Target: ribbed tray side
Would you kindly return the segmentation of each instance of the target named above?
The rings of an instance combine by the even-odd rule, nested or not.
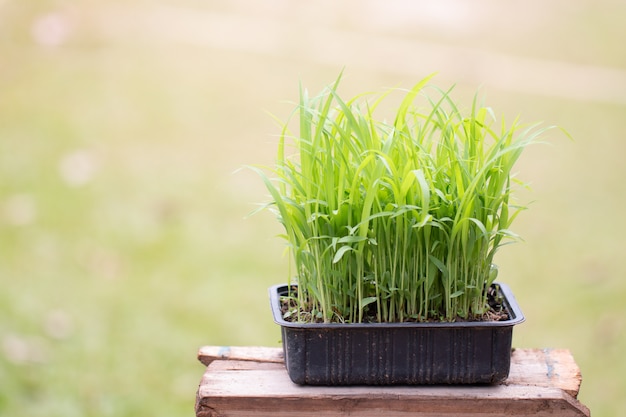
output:
[[[363,330],[335,329],[328,330],[283,328],[283,336],[286,349],[286,363],[288,371],[293,381],[300,384],[319,385],[342,385],[447,384],[495,383],[507,378],[510,366],[511,328],[496,328],[478,329],[465,327],[461,328],[400,328]]]
[[[305,325],[285,324],[282,328],[283,346],[285,353],[285,362],[290,377],[295,383],[313,385],[380,385],[413,384],[457,384],[496,383],[505,380],[509,374],[513,323],[509,325],[480,322],[470,325],[466,322],[458,325],[430,326],[425,324],[400,326],[368,325]],[[519,316],[516,323],[524,319],[516,305],[515,310]]]

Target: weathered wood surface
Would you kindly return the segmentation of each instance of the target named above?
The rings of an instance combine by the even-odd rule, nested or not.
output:
[[[202,347],[197,357],[207,367],[197,392],[196,417],[271,417],[378,416],[382,414],[386,417],[407,416],[439,417],[448,416],[548,416],[567,417],[590,416],[589,409],[576,400],[581,382],[580,370],[568,350],[553,350],[517,349],[513,351],[510,375],[504,384],[492,386],[404,386],[382,387],[361,386],[349,387],[322,387],[300,386],[291,382],[282,363],[282,350],[278,348],[250,347]]]
[[[259,347],[239,347],[235,346],[231,347],[217,346],[205,346],[200,348],[198,355],[199,361],[208,367],[214,360],[235,360],[246,361],[263,362],[284,363],[283,351],[281,348]]]

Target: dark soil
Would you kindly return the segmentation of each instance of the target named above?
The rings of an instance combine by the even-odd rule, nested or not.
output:
[[[480,322],[507,321],[510,317],[505,305],[503,303],[503,297],[500,292],[498,286],[495,285],[489,288],[487,295],[487,299],[490,309],[483,315],[479,317],[465,318],[459,316],[453,321],[458,322]],[[286,321],[294,321],[296,317],[285,317],[286,313],[295,309],[296,305],[294,298],[296,297],[296,287],[294,287],[291,298],[281,297],[281,311]],[[372,308],[364,314],[364,322],[369,323],[377,323],[376,313],[374,308]],[[404,322],[439,322],[435,319],[422,320],[414,319],[408,319]],[[311,318],[312,312],[306,311],[303,313]],[[311,322],[323,322],[320,320],[311,320]]]

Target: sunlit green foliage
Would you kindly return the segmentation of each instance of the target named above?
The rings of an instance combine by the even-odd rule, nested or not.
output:
[[[274,181],[262,176],[273,200],[271,204],[284,228],[299,285],[297,310],[293,311],[299,321],[358,322],[371,319],[382,321],[478,319],[488,311],[487,289],[497,276],[493,261],[496,251],[509,238],[517,238],[508,228],[520,209],[511,204],[513,166],[525,147],[543,131],[535,127],[523,128],[516,121],[510,126],[496,124],[491,109],[479,106],[476,98],[466,116],[447,92],[427,85],[432,76],[424,79],[407,92],[397,109],[393,123],[382,122],[373,114],[385,95],[370,103],[361,96],[345,101],[337,92],[340,76],[334,84],[312,99],[304,89],[295,113],[299,116],[299,135],[292,135],[286,124],[280,140]],[[286,155],[291,141],[296,148],[296,156]]]

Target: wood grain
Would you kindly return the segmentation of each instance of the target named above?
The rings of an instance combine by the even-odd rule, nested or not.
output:
[[[198,358],[200,362],[207,366],[215,360],[231,360],[248,361],[263,362],[284,363],[284,358],[282,348],[259,347],[217,346],[204,346],[199,349]]]
[[[326,387],[299,386],[291,382],[282,363],[282,350],[274,348],[242,348],[200,349],[199,359],[208,365],[198,389],[196,405],[196,417],[283,416],[320,417],[329,416],[378,416],[382,413],[385,417],[406,416],[442,417],[447,416],[557,416],[561,417],[590,416],[589,410],[576,399],[581,381],[580,372],[570,352],[566,350],[517,349],[513,351],[510,376],[504,384],[493,386],[406,386],[378,387],[374,386]],[[217,357],[214,352],[221,352]]]

